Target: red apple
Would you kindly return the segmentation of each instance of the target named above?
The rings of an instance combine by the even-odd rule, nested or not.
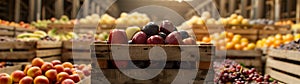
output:
[[[84,79],[85,75],[84,74],[81,70],[76,70],[72,72],[74,73],[72,74],[78,74],[81,79]]]
[[[115,44],[127,44],[128,42],[127,36],[124,30],[118,29],[113,29],[110,33],[108,43]]]
[[[47,71],[46,71],[45,75],[48,79],[52,81],[56,80],[57,72],[55,69],[51,69]]]
[[[22,78],[19,82],[19,84],[33,84],[33,78],[29,76],[26,76]]]
[[[46,62],[41,66],[41,68],[42,72],[46,72],[47,70],[54,69],[54,67],[52,63]]]
[[[12,78],[6,73],[1,73],[0,76],[0,84],[12,84],[13,82]]]
[[[17,70],[11,73],[11,79],[12,77],[13,82],[19,82],[22,78],[26,76],[24,72],[19,70]]]
[[[29,68],[27,72],[27,75],[33,78],[37,77],[38,76],[42,75],[42,70],[38,67],[34,66],[34,67]]]
[[[156,35],[149,37],[147,40],[147,44],[164,44],[164,40],[161,36],[157,35]]]
[[[55,65],[54,68],[56,69],[57,73],[63,72],[64,71],[64,67],[61,65]]]
[[[32,66],[36,66],[40,67],[44,64],[44,60],[40,58],[34,58],[32,61]]]
[[[82,70],[86,65],[84,64],[82,64],[78,66],[78,70]]]
[[[52,66],[54,66],[62,63],[61,62],[60,60],[54,60],[50,62],[54,65]]]
[[[134,44],[146,44],[147,42],[147,37],[146,33],[145,33],[141,31],[139,32],[138,32],[133,36],[132,41]]]
[[[73,71],[69,68],[64,68],[64,72],[69,73],[67,74],[72,75]]]
[[[70,79],[65,79],[67,80],[63,80],[61,84],[75,84],[75,82],[74,81]]]
[[[77,74],[72,74],[74,75],[70,75],[69,78],[71,79],[76,83],[78,83],[80,80],[80,76]]]
[[[195,42],[194,38],[187,38],[183,40],[183,43],[186,45],[196,45],[196,40]]]
[[[38,77],[34,78],[34,84],[50,84],[50,83],[47,77],[43,76],[36,76]]]
[[[171,33],[166,37],[165,42],[165,43],[170,44],[178,45],[179,44],[183,44],[182,39],[182,38],[179,32],[175,31]]]
[[[65,72],[59,72],[61,73],[57,74],[56,78],[58,79],[56,79],[58,83],[60,83],[64,80],[69,78],[69,74]]]

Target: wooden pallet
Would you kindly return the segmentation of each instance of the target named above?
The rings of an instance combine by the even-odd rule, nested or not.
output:
[[[288,50],[270,49],[268,55],[266,65],[266,74],[268,74],[272,76],[274,78],[285,83],[291,84],[300,82],[300,77],[299,79],[300,74],[299,69],[300,71],[300,55],[299,57],[300,52],[298,51]]]
[[[62,42],[56,41],[58,42],[52,41],[37,41],[36,49],[35,53],[36,51],[36,57],[39,57],[48,61],[51,61],[57,59],[55,60],[60,60],[61,58],[60,59],[62,52],[61,48],[62,46]]]
[[[91,61],[90,45],[90,43],[88,42],[81,42],[73,41],[75,42],[68,41],[64,41],[63,44],[63,50],[62,57],[63,55],[62,60],[63,61],[79,62],[84,63],[90,63]]]
[[[192,72],[188,70],[195,70],[197,67],[202,74],[199,77],[198,75],[198,79],[203,81],[205,78],[207,74],[203,74],[204,73],[211,67],[211,62],[212,58],[215,54],[214,51],[214,47],[211,45],[156,45],[149,45],[139,44],[141,45],[136,44],[128,45],[116,44],[112,45],[108,44],[95,44],[93,49],[95,49],[94,53],[97,57],[92,57],[92,64],[93,68],[92,73],[92,79],[93,77],[92,83],[95,82],[101,82],[101,78],[98,74],[100,67],[104,74],[108,74],[109,75],[105,75],[111,83],[117,83],[115,84],[126,83],[144,83],[148,84],[157,83],[167,83],[165,84],[172,82],[175,76],[177,75],[178,69],[172,68],[172,67],[168,69],[166,67],[168,67],[168,62],[173,64],[175,64],[171,62],[189,62],[190,66],[189,65],[185,72]],[[149,60],[148,54],[154,50],[150,49],[155,48],[159,49],[156,47],[159,47],[165,51],[165,55],[167,56],[167,63],[166,65],[164,70],[157,76],[156,77],[149,80],[136,80],[126,76],[123,74],[117,69],[112,68],[108,67],[103,68],[102,66],[117,66],[115,65],[110,65],[109,61],[115,60],[113,61],[119,62],[126,63],[132,60],[133,62],[138,61],[144,62]],[[122,57],[127,51],[122,48],[128,48],[129,50],[128,54],[130,55],[131,60],[125,59]],[[130,69],[130,66],[125,66],[126,70],[139,73],[139,72],[135,71],[135,69]],[[154,56],[160,56],[161,52],[154,51],[154,52],[156,52]],[[158,62],[162,62],[162,60],[158,59],[154,59],[151,61]],[[117,58],[113,58],[112,53],[115,52],[114,55],[119,56],[121,56]],[[152,67],[148,67],[152,70],[156,70],[158,68]],[[110,50],[113,49],[117,49],[117,53],[116,51]],[[158,57],[153,57],[156,58],[160,58]],[[198,53],[198,55],[196,54],[194,53]],[[199,60],[199,62],[196,61]],[[96,59],[98,60],[93,60]],[[190,79],[193,80],[195,79]]]
[[[27,62],[32,60],[35,56],[35,51],[34,53],[35,47],[35,42],[22,42],[14,41],[12,42],[0,42],[1,47],[0,48],[1,52],[0,50],[0,59],[6,61],[25,62]]]
[[[8,26],[0,25],[0,36],[4,36],[13,37],[14,35],[14,27],[10,26]]]
[[[226,58],[229,59],[233,60],[239,63],[243,64],[248,68],[254,67],[255,68],[259,71],[262,71],[262,57],[261,59],[262,55],[262,51],[258,50],[240,51],[242,50],[227,50],[226,53]],[[219,56],[221,56],[220,53]]]

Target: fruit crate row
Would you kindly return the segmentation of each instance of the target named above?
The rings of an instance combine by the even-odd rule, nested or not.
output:
[[[202,37],[209,36],[209,34],[210,34],[222,31],[224,31],[223,29],[228,32],[232,32],[233,33],[242,35],[242,36],[247,38],[251,41],[258,41],[256,40],[261,39],[271,35],[280,34],[285,34],[292,33],[289,26],[284,26],[266,25],[199,25],[197,26],[193,26],[193,31],[199,41]]]
[[[266,67],[265,72],[270,75],[276,79],[285,83],[295,83],[300,82],[300,77],[299,79],[300,73],[299,74],[300,66],[300,59],[299,55],[300,53],[299,51],[289,50],[271,49],[269,49],[269,50],[266,63]]]
[[[0,25],[0,36],[3,36],[14,37],[19,34],[25,32],[32,32],[35,30],[29,29],[18,27],[8,26]]]
[[[33,58],[38,57],[42,58],[47,61],[50,61],[56,59],[60,59],[61,52],[61,48],[62,42],[43,41],[30,41],[26,42],[22,41],[3,41],[5,42],[0,42],[0,44],[2,47],[0,49],[0,60],[3,61],[20,62],[27,62],[32,60]]]
[[[263,54],[261,50],[249,50],[245,51],[237,50],[228,50],[226,51],[220,51],[216,53],[216,56],[226,56],[226,58],[234,61],[243,65],[247,68],[256,68],[259,72],[263,71],[263,69],[262,62],[263,64],[262,58]],[[225,53],[227,54],[224,54]]]
[[[185,79],[190,81],[195,80],[197,81],[193,83],[203,83],[208,72],[208,70],[211,66],[212,57],[215,55],[214,51],[214,47],[211,45],[162,45],[128,44],[105,44],[97,43],[91,48],[95,50],[92,54],[92,83],[99,83],[104,82],[102,78],[107,78],[109,82],[114,84],[131,83],[147,83],[145,84],[160,83],[167,84],[172,82],[178,74],[180,65],[185,67],[181,73],[186,75],[198,69],[197,78]],[[136,80],[131,78],[127,76],[116,68],[117,67],[120,69],[125,70],[125,73],[129,72],[133,72],[136,74],[143,74],[147,75],[147,72],[139,71],[142,69],[135,69],[134,64],[140,68],[146,68],[150,70],[159,70],[165,61],[166,64],[163,70],[158,75],[151,79],[145,80]],[[126,55],[127,53],[130,59],[126,59]],[[167,56],[165,60],[159,59],[165,57],[163,56]],[[111,63],[113,63],[114,68],[111,67]],[[129,63],[130,61],[134,63],[133,65]],[[108,62],[109,67],[102,65],[107,65]],[[185,65],[191,65],[189,66],[183,66]]]

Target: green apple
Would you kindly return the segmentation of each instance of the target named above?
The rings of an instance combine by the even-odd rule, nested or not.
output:
[[[141,30],[139,27],[128,27],[126,30],[126,34],[129,40],[133,37],[134,34]]]

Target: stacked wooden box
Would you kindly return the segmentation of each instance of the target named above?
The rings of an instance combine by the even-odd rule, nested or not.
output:
[[[8,26],[0,25],[0,36],[4,36],[13,37],[14,35],[14,29],[15,31],[14,27],[10,26]]]
[[[99,83],[103,82],[103,79],[107,77],[108,81],[114,84],[133,83],[142,83],[151,84],[155,83],[166,84],[172,83],[176,76],[184,74],[185,75],[194,71],[198,72],[196,78],[186,79],[190,81],[195,80],[194,84],[195,83],[203,83],[207,75],[208,70],[211,66],[212,57],[215,55],[214,51],[214,47],[211,45],[153,45],[138,45],[134,44],[130,45],[120,45],[100,44],[96,44],[92,46],[92,50],[95,49],[95,52],[92,52],[92,68],[93,66],[92,75],[92,83]],[[116,66],[127,72],[133,72],[136,74],[146,74],[142,72],[132,67],[129,62],[132,61],[135,65],[140,66],[135,62],[141,62],[146,63],[140,65],[150,64],[148,65],[163,62],[165,62],[155,58],[162,58],[160,57],[154,57],[161,55],[163,51],[158,49],[163,49],[164,53],[167,57],[166,60],[166,65],[162,71],[158,75],[151,79],[147,80],[139,80],[131,78],[125,75],[119,70]],[[185,66],[181,66],[184,68],[182,73],[179,75],[179,67],[175,68],[174,66],[180,66],[180,64],[188,64]],[[160,70],[156,66],[152,67],[144,66],[151,70]],[[150,60],[154,63],[150,63],[148,55],[152,55],[154,60]],[[127,55],[130,55],[131,61],[122,57]],[[113,55],[119,56],[115,59]],[[212,81],[212,79],[210,80],[207,79],[207,81]]]
[[[271,49],[270,49],[268,53],[268,55],[266,63],[266,74],[268,74],[272,76],[274,78],[285,83],[292,84],[299,83],[300,81],[300,77],[299,79],[300,73],[300,55],[299,57],[300,52],[299,51],[289,50]]]
[[[17,63],[24,62],[28,62],[32,60],[34,57],[35,59],[35,42],[32,41],[28,42],[10,41],[12,42],[8,41],[3,41],[5,42],[0,42],[1,47],[0,48],[1,52],[0,50],[0,59],[1,61]]]

